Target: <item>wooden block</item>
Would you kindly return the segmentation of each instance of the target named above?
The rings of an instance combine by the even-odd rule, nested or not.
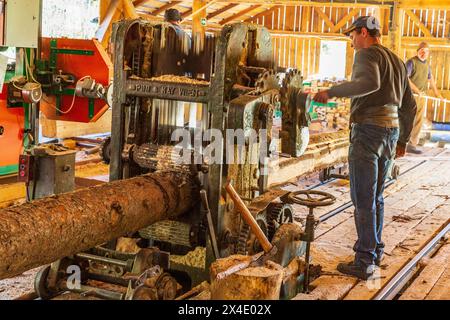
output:
[[[317,287],[309,294],[304,294],[302,293],[293,298],[292,300],[339,300],[343,298],[346,292],[347,292],[356,284],[357,280],[353,278],[349,277],[341,276],[322,276],[316,280],[310,285],[313,287]]]
[[[73,149],[72,150],[76,149],[76,141],[72,139],[65,139],[62,144],[63,144],[63,146],[69,149]]]
[[[278,300],[280,296],[281,285],[285,274],[283,267],[271,261],[266,262],[265,266],[253,267],[248,267],[242,270],[232,273],[221,279],[217,279],[218,274],[230,269],[231,267],[239,265],[247,265],[252,261],[252,257],[241,255],[233,255],[228,257],[216,260],[210,267],[211,283],[211,299],[216,300]]]
[[[60,139],[86,135],[95,134],[107,133],[111,131],[112,113],[111,109],[108,109],[100,118],[97,122],[87,123],[82,123],[66,121],[59,121],[51,120],[47,119],[43,113],[41,113],[40,118],[42,129],[42,136],[49,138],[60,138]]]

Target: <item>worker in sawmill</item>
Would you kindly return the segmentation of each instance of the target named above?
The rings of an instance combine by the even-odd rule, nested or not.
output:
[[[417,106],[417,115],[415,119],[413,128],[407,150],[408,153],[420,154],[423,152],[417,148],[419,141],[420,133],[423,125],[426,100],[422,98],[428,88],[429,83],[436,97],[443,99],[443,97],[437,88],[431,70],[428,60],[430,53],[429,45],[425,42],[419,44],[417,51],[417,55],[406,62],[406,65],[411,88],[414,93],[417,94],[416,100]]]
[[[186,33],[180,24],[182,20],[180,12],[176,9],[172,8],[165,11],[164,20],[172,25],[176,31],[177,35],[181,37],[186,35]]]
[[[382,238],[384,207],[383,191],[388,172],[394,157],[404,156],[411,132],[417,108],[409,83],[405,64],[393,52],[380,44],[380,25],[376,18],[362,15],[343,33],[349,36],[356,51],[351,81],[340,84],[316,94],[313,99],[324,104],[332,97],[352,97],[350,121],[351,131],[350,137],[349,160],[350,189],[352,201],[355,207],[354,215],[357,234],[357,240],[354,246],[355,256],[354,261],[347,263],[340,263],[336,269],[342,273],[367,280],[376,270],[375,265],[379,266],[384,249]]]
[[[170,64],[168,70],[166,67],[166,71],[172,74],[177,75],[183,75],[190,76],[190,72],[185,69],[189,66],[188,59],[192,44],[191,38],[189,34],[183,29],[180,23],[183,20],[180,13],[177,9],[171,8],[166,10],[164,16],[165,22],[169,23],[175,32],[175,38],[168,38],[166,41],[166,45],[169,55],[165,57],[168,60],[173,63],[170,70]]]

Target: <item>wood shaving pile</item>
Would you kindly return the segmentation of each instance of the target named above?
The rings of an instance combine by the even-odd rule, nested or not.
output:
[[[204,247],[197,247],[196,249],[183,256],[173,255],[170,256],[170,261],[175,263],[192,267],[200,268],[204,268],[205,267],[206,255],[206,248]]]
[[[139,80],[145,80],[156,81],[165,82],[180,83],[196,85],[208,85],[211,84],[207,81],[194,79],[182,76],[170,75],[164,75],[157,77],[147,78],[143,78],[133,75],[129,77],[131,78],[129,79]]]

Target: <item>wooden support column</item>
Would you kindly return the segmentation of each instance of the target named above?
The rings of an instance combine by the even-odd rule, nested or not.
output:
[[[195,13],[192,19],[192,29],[193,45],[194,53],[197,54],[203,51],[204,46],[205,42],[205,37],[206,31],[205,26],[202,25],[202,19],[206,19],[206,10],[207,0],[193,0],[193,12]]]
[[[138,19],[139,17],[133,4],[131,0],[122,0],[124,10],[125,18],[130,19]]]
[[[349,79],[350,79],[352,72],[354,59],[354,55],[355,51],[351,44],[351,41],[348,41],[347,43],[346,56],[346,67],[345,76]]]
[[[122,0],[101,0],[100,5],[100,11],[99,28],[96,33],[95,37],[101,42],[104,48],[107,48],[110,37],[112,30],[112,24],[122,18],[123,4]]]
[[[402,35],[402,26],[403,22],[404,10],[399,7],[397,1],[392,8],[391,6],[391,15],[390,13],[391,20],[389,26],[389,31],[387,39],[386,46],[399,56],[400,54]]]

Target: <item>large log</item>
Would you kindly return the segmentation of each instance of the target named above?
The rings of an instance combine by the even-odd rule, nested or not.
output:
[[[194,181],[188,175],[175,172],[159,172],[125,180],[117,181],[35,201],[21,205],[0,210],[0,279],[12,277],[32,268],[40,266],[88,249],[119,237],[127,233],[134,232],[158,221],[172,218],[187,212],[198,199]]]

